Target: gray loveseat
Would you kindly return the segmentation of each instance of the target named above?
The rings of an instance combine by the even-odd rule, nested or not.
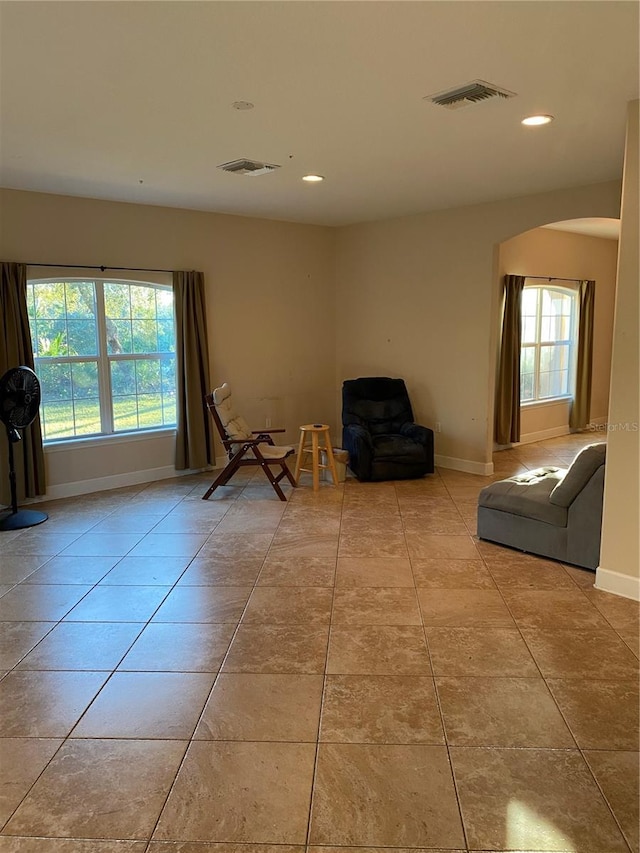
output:
[[[545,467],[493,483],[481,490],[478,501],[478,534],[479,538],[586,568],[596,570],[599,560],[606,446],[605,442],[586,446],[580,451],[568,469]]]

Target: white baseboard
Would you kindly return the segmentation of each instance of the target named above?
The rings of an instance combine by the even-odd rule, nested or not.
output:
[[[519,443],[512,446],[516,447],[522,444],[532,443],[548,439],[571,434],[568,425],[564,425],[534,432],[525,434],[521,434]]]
[[[50,500],[71,497],[106,490],[147,483],[194,473],[190,470],[178,471],[172,466],[164,466],[155,468],[129,472],[97,478],[61,484],[56,486],[49,486],[46,495],[42,496],[37,500]]]
[[[494,467],[493,462],[487,463],[476,462],[471,460],[462,459],[435,454],[435,466],[474,474],[485,475],[490,475],[494,473]]]
[[[624,574],[611,570],[600,567],[597,567],[596,576],[595,588],[607,592],[637,601],[640,601],[640,578]]]
[[[573,434],[570,428],[567,424],[547,429],[529,433],[521,434],[519,442],[502,445],[494,443],[494,451],[498,451],[502,450],[515,448],[523,444],[535,443],[542,440]],[[607,424],[607,416],[593,418],[587,426],[582,432],[587,432],[592,431],[595,433],[605,431],[596,428]]]

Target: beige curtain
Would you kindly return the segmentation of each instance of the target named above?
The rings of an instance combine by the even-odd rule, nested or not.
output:
[[[520,368],[521,346],[521,312],[522,294],[525,276],[506,275],[504,279],[504,305],[496,400],[495,423],[495,439],[498,444],[507,444],[520,441]]]
[[[569,425],[571,429],[576,430],[584,429],[590,420],[593,342],[595,292],[595,281],[591,280],[580,281],[579,296],[579,320],[577,350],[577,359],[575,393],[570,412]]]
[[[0,377],[9,369],[23,365],[34,369],[30,330],[27,310],[26,287],[26,266],[22,264],[0,262]],[[18,501],[46,493],[45,467],[40,419],[39,414],[32,424],[22,431],[22,441],[14,445],[17,493]],[[0,504],[10,504],[7,434],[4,426],[0,426]]]
[[[173,283],[176,324],[177,417],[175,464],[177,470],[204,468],[215,461],[214,448],[208,412],[203,397],[211,391],[209,377],[209,363],[204,278],[203,272],[194,271],[174,271]]]

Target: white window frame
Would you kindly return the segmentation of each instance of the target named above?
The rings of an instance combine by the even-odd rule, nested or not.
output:
[[[552,279],[542,281],[525,277],[524,289],[537,291],[536,326],[536,341],[529,343],[521,342],[520,364],[522,364],[522,349],[527,348],[534,348],[535,352],[534,365],[534,398],[529,400],[521,400],[521,407],[543,406],[572,399],[575,391],[577,356],[577,341],[579,317],[578,288],[578,281],[573,285],[569,282]],[[569,386],[566,394],[545,397],[541,397],[539,393],[540,381],[540,358],[542,346],[569,345]],[[541,302],[543,290],[554,291],[571,296],[572,300],[571,325],[571,336],[565,340],[555,340],[545,341],[541,340],[542,317]]]
[[[63,282],[94,282],[96,302],[97,350],[96,356],[60,356],[55,358],[56,363],[85,363],[93,360],[97,363],[99,398],[99,407],[102,430],[97,433],[42,439],[45,447],[51,448],[57,445],[68,447],[75,443],[82,444],[89,442],[111,443],[120,439],[129,441],[133,438],[161,434],[176,433],[176,424],[170,424],[148,427],[140,427],[115,431],[113,420],[113,400],[110,365],[112,361],[132,361],[163,357],[164,353],[131,353],[109,354],[106,347],[107,335],[104,290],[105,283],[138,285],[166,290],[173,290],[171,274],[144,272],[145,279],[133,271],[118,271],[114,277],[101,273],[94,276],[92,268],[87,268],[88,275],[79,275],[77,269],[53,268],[27,268],[27,285]],[[36,374],[39,361],[47,360],[35,357]],[[174,333],[175,329],[175,316],[174,312]]]

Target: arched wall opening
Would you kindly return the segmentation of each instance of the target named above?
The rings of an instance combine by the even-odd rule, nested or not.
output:
[[[590,424],[595,432],[606,423],[608,411],[616,286],[618,245],[620,220],[611,218],[584,218],[545,224],[507,239],[496,247],[496,298],[494,347],[496,378],[501,336],[502,290],[504,275],[511,274],[529,276],[539,281],[559,279],[579,280],[592,279],[596,281],[596,299],[594,325],[593,373]],[[525,404],[521,408],[521,443],[528,443],[569,433],[570,400],[565,398]],[[495,450],[493,423],[489,438],[490,450]],[[494,392],[490,413],[495,418],[495,396]]]

